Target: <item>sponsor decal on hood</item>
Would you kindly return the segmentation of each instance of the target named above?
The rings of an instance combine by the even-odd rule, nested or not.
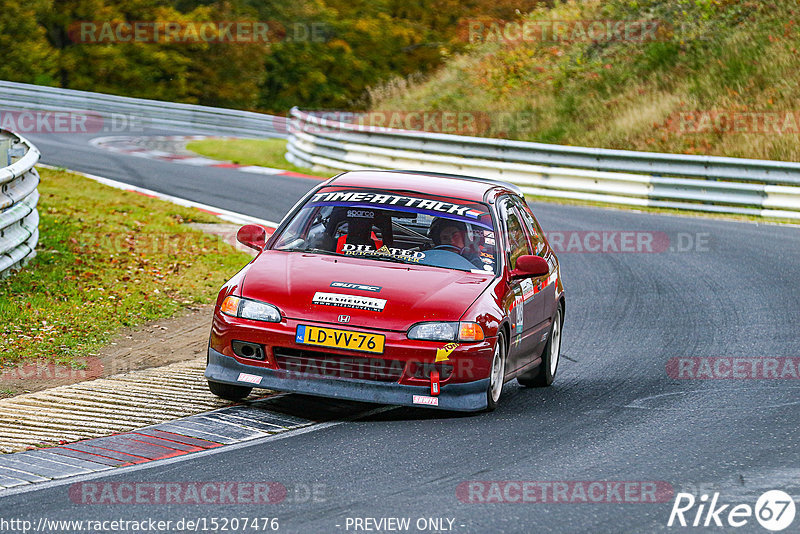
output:
[[[383,299],[353,295],[340,294],[336,293],[316,292],[312,300],[312,304],[342,307],[382,312],[387,301]]]
[[[336,281],[335,281],[330,284],[330,287],[345,289],[352,289],[364,291],[375,292],[381,292],[382,286],[369,285]]]

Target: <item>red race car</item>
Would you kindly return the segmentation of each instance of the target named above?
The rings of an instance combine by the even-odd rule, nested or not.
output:
[[[407,171],[358,171],[341,174],[312,189],[289,213],[269,240],[263,227],[248,224],[238,232],[239,241],[259,251],[258,256],[222,287],[216,303],[205,375],[212,393],[232,401],[246,397],[254,387],[350,400],[466,411],[495,409],[505,382],[515,378],[524,386],[547,386],[552,383],[558,367],[564,308],[564,293],[557,259],[518,188],[510,184],[469,177]]]

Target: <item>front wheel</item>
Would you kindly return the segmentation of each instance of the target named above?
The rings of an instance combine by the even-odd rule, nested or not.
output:
[[[233,401],[238,401],[247,397],[251,392],[253,388],[228,384],[210,381],[208,383],[209,390],[215,395],[226,400]]]
[[[528,371],[517,377],[518,382],[525,387],[545,387],[549,386],[553,383],[557,370],[560,357],[560,353],[562,320],[562,310],[559,305],[552,324],[548,340],[543,352],[542,361],[538,368]]]
[[[500,331],[498,335],[490,371],[490,381],[487,393],[487,411],[492,411],[497,407],[504,383],[506,358],[506,345],[504,332]]]

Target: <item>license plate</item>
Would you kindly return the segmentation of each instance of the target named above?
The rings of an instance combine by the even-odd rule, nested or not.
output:
[[[383,335],[316,327],[307,325],[298,325],[296,332],[296,343],[321,346],[350,350],[377,353],[383,353],[385,340],[385,336]]]

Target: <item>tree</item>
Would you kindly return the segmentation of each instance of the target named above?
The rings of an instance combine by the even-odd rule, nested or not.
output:
[[[37,23],[37,14],[45,12],[51,8],[50,0],[34,0],[26,2],[6,2],[0,10],[0,79],[49,85],[56,85],[57,56],[54,49],[47,40],[45,30]]]

